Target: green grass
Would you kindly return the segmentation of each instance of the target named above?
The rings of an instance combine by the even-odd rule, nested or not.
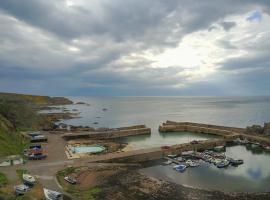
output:
[[[0,157],[2,157],[10,155],[15,155],[22,154],[23,149],[25,149],[29,143],[28,141],[24,141],[21,135],[18,133],[17,132],[11,133],[5,132],[7,131],[0,130]]]
[[[24,180],[23,179],[23,174],[27,173],[27,170],[25,169],[18,169],[17,168],[16,173],[20,181]]]
[[[8,180],[5,174],[0,172],[0,187],[8,184]]]

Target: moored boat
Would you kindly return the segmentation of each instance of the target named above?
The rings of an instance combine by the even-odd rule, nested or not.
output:
[[[63,194],[56,191],[51,190],[44,188],[43,191],[44,189],[44,193],[46,200],[63,200]]]
[[[184,158],[180,156],[180,157],[175,158],[175,160],[179,161],[180,162],[184,162],[186,160]]]
[[[168,155],[167,156],[167,157],[172,158],[176,158],[177,156],[177,154],[170,154]]]
[[[175,170],[182,173],[186,170],[187,166],[182,164],[178,165],[177,165],[173,167],[174,169]]]
[[[199,162],[198,161],[188,160],[186,162],[187,166],[194,167],[198,167],[199,166]]]
[[[236,159],[232,159],[231,158],[230,163],[232,166],[237,166],[242,164],[245,162],[241,159],[238,159],[234,160]]]
[[[186,152],[182,152],[181,155],[184,156],[192,156],[194,153],[194,151],[184,151]]]
[[[219,152],[225,151],[226,147],[224,146],[217,146],[213,148],[214,151]]]
[[[165,165],[168,165],[172,164],[172,161],[170,160],[168,160],[162,163]]]
[[[222,161],[216,164],[217,168],[224,168],[226,167],[231,163],[227,160],[222,160]]]

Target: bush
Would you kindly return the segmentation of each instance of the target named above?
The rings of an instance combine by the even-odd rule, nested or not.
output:
[[[4,174],[0,172],[0,187],[5,185],[8,184],[8,180],[5,174]]]

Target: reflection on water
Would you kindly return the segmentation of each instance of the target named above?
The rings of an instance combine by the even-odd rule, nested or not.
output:
[[[204,140],[213,138],[217,138],[218,137],[213,135],[207,134],[198,133],[184,132],[171,132],[169,133],[162,133],[149,135],[145,135],[133,136],[120,139],[121,143],[122,142],[128,143],[127,147],[123,150],[133,150],[147,148],[164,146],[165,145],[172,145],[177,144],[188,143],[194,140]]]
[[[258,151],[252,149],[248,146],[234,146],[226,148],[226,155],[233,158],[244,159],[244,164],[237,167],[230,166],[224,169],[218,169],[212,164],[207,163],[203,161],[200,161],[201,165],[196,168],[189,168],[183,173],[179,173],[172,169],[173,165],[167,166],[157,165],[150,167],[145,168],[141,170],[142,173],[161,179],[177,183],[205,189],[212,189],[216,190],[240,192],[270,191],[269,185],[270,183],[270,158],[269,154],[265,152],[258,154]]]

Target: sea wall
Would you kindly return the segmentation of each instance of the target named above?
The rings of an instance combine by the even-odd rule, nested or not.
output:
[[[223,139],[210,139],[212,140],[199,141],[198,144],[192,144],[188,143],[170,146],[165,149],[161,147],[155,148],[144,149],[131,151],[116,153],[112,153],[103,155],[99,155],[91,157],[92,158],[87,159],[87,162],[108,162],[123,163],[127,162],[132,163],[142,162],[160,159],[170,154],[180,154],[181,152],[193,150],[194,151],[201,151],[206,149],[210,149],[216,146],[225,145],[226,141]]]
[[[137,126],[129,127],[125,127],[113,129],[111,129],[107,131],[86,132],[80,132],[82,133],[75,132],[77,133],[67,133],[62,136],[63,138],[67,140],[76,139],[100,139],[98,140],[106,139],[110,139],[138,135],[151,134],[151,129],[146,127],[145,125],[139,125]]]

